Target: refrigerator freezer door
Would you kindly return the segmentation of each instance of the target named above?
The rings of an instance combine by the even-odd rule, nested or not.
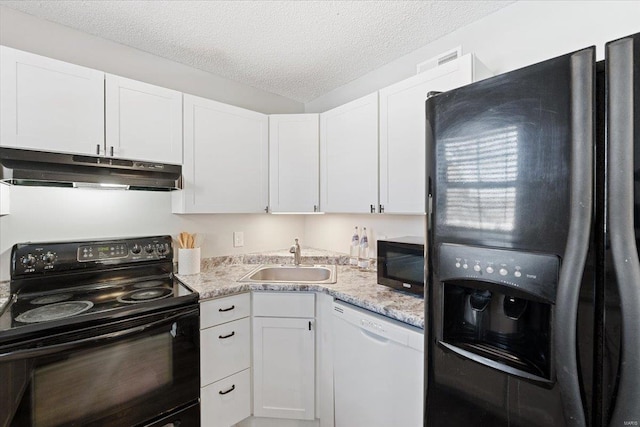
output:
[[[606,54],[607,69],[608,155],[608,227],[616,279],[620,300],[622,323],[622,337],[619,379],[610,426],[640,424],[640,268],[637,243],[640,232],[639,218],[640,170],[638,163],[640,155],[640,86],[640,33],[630,37],[608,43]]]

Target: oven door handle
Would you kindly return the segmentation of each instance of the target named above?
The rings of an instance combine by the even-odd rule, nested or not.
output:
[[[0,362],[13,361],[11,360],[39,357],[84,346],[89,343],[93,344],[101,342],[124,338],[128,336],[138,334],[150,329],[166,324],[172,323],[178,319],[200,313],[196,307],[195,309],[187,311],[183,311],[162,319],[155,321],[146,323],[135,327],[123,330],[85,338],[68,342],[35,348],[21,349],[4,353],[0,353]]]

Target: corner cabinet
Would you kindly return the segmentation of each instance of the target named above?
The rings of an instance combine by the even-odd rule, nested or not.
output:
[[[175,164],[182,164],[182,93],[161,87],[113,75],[106,74],[105,91],[105,118],[106,156]]]
[[[320,114],[320,191],[322,212],[343,213],[375,213],[378,201],[378,94],[377,92]]]
[[[247,293],[201,303],[201,353],[200,358],[201,370],[201,426],[206,427],[229,427],[251,416],[250,331],[250,295]]]
[[[253,358],[254,416],[286,419],[313,420],[315,416],[315,308],[314,293],[291,292],[261,293],[255,292],[253,296]]]
[[[95,155],[100,148],[104,146],[104,73],[99,71],[14,49],[0,45],[0,138],[0,145],[9,147],[79,154]]]
[[[173,213],[254,213],[265,212],[268,202],[268,116],[263,114],[207,99],[184,94],[184,139],[183,190],[173,192]]]
[[[379,153],[380,163],[379,179],[380,191],[380,211],[386,213],[411,214],[425,214],[425,177],[426,173],[425,132],[425,103],[428,92],[444,92],[490,76],[491,74],[471,53],[458,59],[429,70],[390,86],[379,91],[380,109],[380,119],[379,123],[380,139]]]
[[[273,212],[317,212],[319,208],[319,114],[279,114],[269,116],[269,210]]]

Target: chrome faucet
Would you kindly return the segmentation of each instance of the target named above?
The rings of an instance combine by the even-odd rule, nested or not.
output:
[[[293,254],[294,254],[294,263],[296,266],[300,265],[301,261],[301,249],[299,243],[299,239],[295,237],[295,244],[291,246],[289,252]]]

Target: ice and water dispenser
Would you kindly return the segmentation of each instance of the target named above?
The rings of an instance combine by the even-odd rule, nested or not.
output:
[[[552,356],[554,301],[559,272],[559,257],[551,255],[451,244],[441,244],[439,254],[439,281],[442,285],[442,318],[437,332],[439,343],[444,347],[474,361],[511,374],[537,381],[550,383],[554,379]]]

